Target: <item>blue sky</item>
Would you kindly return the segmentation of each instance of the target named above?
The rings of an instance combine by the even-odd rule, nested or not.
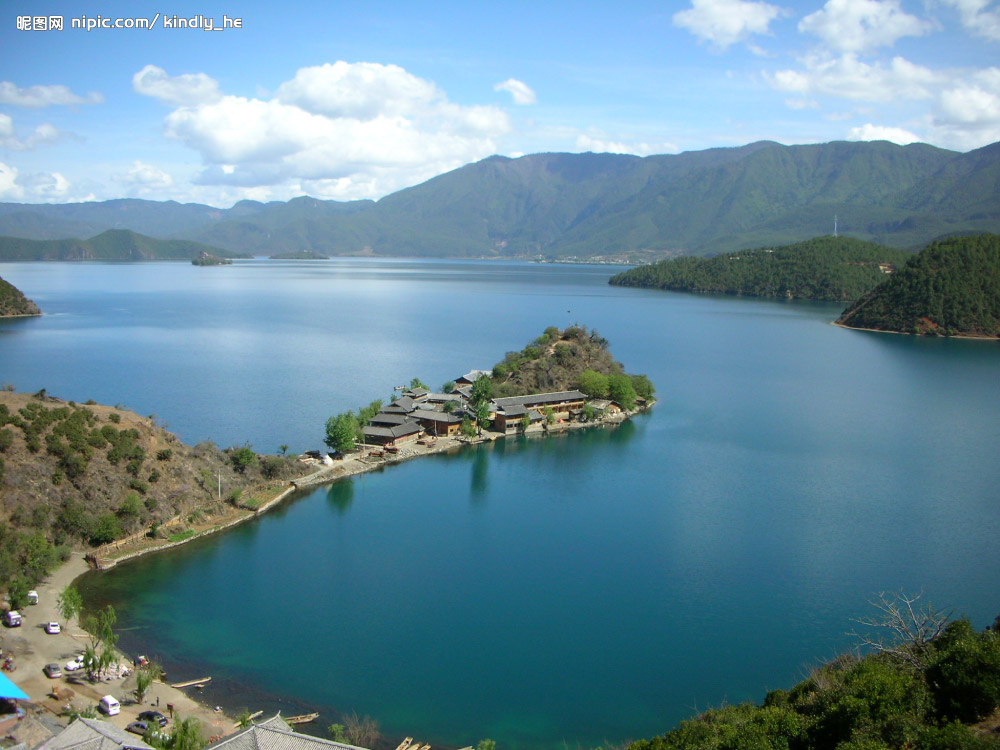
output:
[[[341,200],[379,197],[495,153],[514,156],[545,151],[606,151],[644,155],[740,145],[765,138],[787,144],[883,139],[965,151],[1000,141],[1000,0],[817,0],[811,1],[693,0],[671,3],[438,3],[160,2],[5,0],[0,8],[0,201],[63,202],[127,197],[200,202],[227,208],[239,199],[283,200],[302,194]],[[156,20],[153,28],[71,28],[81,18]],[[195,18],[196,25],[222,25],[225,14],[243,26],[220,31],[165,27],[164,20]],[[18,28],[39,15],[63,17],[63,29]]]

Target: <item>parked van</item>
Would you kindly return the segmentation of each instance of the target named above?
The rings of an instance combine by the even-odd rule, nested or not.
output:
[[[30,605],[37,605],[39,598],[37,590],[29,590],[27,593],[27,603]]]
[[[22,618],[18,611],[12,610],[5,613],[4,618],[4,624],[8,627],[20,627],[22,624]]]
[[[106,695],[99,700],[99,710],[109,716],[118,715],[120,712],[120,704],[117,699],[110,695]]]

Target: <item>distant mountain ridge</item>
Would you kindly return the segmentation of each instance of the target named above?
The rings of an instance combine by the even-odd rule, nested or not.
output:
[[[937,238],[963,232],[1000,232],[1000,142],[965,154],[921,144],[900,146],[886,142],[841,142],[793,147],[764,141],[739,147],[640,157],[630,155],[546,153],[514,158],[495,156],[462,167],[378,200],[341,202],[302,197],[285,202],[241,201],[228,210],[197,204],[127,200],[59,205],[0,204],[0,234],[35,239],[66,239],[119,227],[156,237],[194,240],[234,252],[270,255],[311,251],[329,255],[387,255],[564,259],[605,257],[635,261],[679,255],[703,255],[747,248],[788,244],[831,233],[836,215],[841,234],[913,251]]]
[[[85,240],[69,239],[35,240],[0,236],[0,261],[18,261],[51,260],[68,261],[91,260],[135,260],[192,259],[204,254],[238,257],[234,253],[187,240],[169,240],[152,238],[129,230],[111,229]]]

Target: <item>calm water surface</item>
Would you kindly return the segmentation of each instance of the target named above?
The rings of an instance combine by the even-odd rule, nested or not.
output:
[[[175,678],[214,675],[205,699],[235,707],[322,710],[324,726],[350,710],[377,717],[385,732],[456,747],[491,736],[504,748],[589,747],[662,732],[697,710],[726,701],[761,700],[767,689],[791,686],[816,662],[852,645],[850,618],[866,613],[865,599],[886,588],[919,591],[986,626],[1000,609],[1000,351],[993,343],[921,340],[830,327],[838,306],[671,294],[607,287],[611,268],[465,262],[349,259],[315,263],[257,261],[204,270],[181,264],[5,264],[0,271],[49,313],[41,319],[0,322],[0,380],[82,401],[91,398],[157,414],[186,441],[251,442],[260,451],[319,447],[326,416],[381,396],[416,374],[435,386],[473,367],[487,367],[552,324],[582,323],[597,328],[630,370],[650,374],[662,399],[654,410],[617,430],[597,430],[539,440],[520,439],[413,462],[317,490],[245,527],[84,580],[89,603],[114,602],[127,649],[160,654]]]

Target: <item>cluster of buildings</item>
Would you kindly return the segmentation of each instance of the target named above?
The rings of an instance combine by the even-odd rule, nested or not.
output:
[[[456,379],[452,393],[434,393],[425,388],[417,387],[403,390],[400,396],[383,409],[362,430],[366,444],[393,448],[428,437],[453,437],[459,434],[464,419],[475,420],[472,398],[473,384],[479,377],[491,375],[490,371],[474,370]],[[529,426],[544,424],[549,409],[557,422],[581,420],[585,403],[590,403],[595,410],[607,414],[621,413],[621,407],[612,401],[590,399],[579,390],[572,390],[492,399],[489,403],[489,418],[494,430],[506,434],[513,434],[523,429],[525,417]]]

